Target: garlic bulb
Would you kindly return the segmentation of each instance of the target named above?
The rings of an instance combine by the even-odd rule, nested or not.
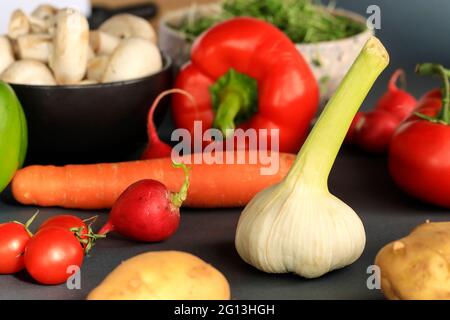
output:
[[[314,278],[336,269],[349,265],[358,259],[362,253],[365,245],[365,233],[363,225],[356,213],[348,205],[329,193],[327,183],[329,174],[353,118],[375,81],[388,64],[389,56],[382,44],[377,38],[373,37],[368,41],[326,108],[308,137],[287,177],[278,184],[260,192],[246,207],[240,217],[236,233],[235,245],[239,254],[244,261],[263,271],[271,273],[285,273],[292,272],[307,278]]]

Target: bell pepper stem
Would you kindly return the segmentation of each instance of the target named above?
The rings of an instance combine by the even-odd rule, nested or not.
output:
[[[257,81],[250,77],[231,68],[211,86],[210,90],[213,108],[215,112],[215,118],[212,126],[221,130],[225,137],[231,135],[235,129],[236,123],[240,123],[249,119],[257,110],[258,94]]]
[[[423,64],[419,64],[416,68],[416,72],[420,75],[436,75],[440,76],[443,82],[442,107],[437,117],[436,118],[428,117],[428,119],[421,114],[417,114],[418,116],[427,120],[442,123],[448,125],[450,124],[450,83],[449,79],[450,75],[450,71],[446,69],[440,64],[425,63]]]
[[[355,115],[378,77],[387,66],[389,62],[389,55],[380,41],[373,36],[367,42],[337,90],[325,108],[299,153],[285,181],[287,183],[304,184],[311,188],[318,188],[322,190],[328,190],[328,177],[346,134]]]
[[[171,199],[172,204],[179,208],[186,199],[190,183],[190,170],[192,170],[185,165],[186,164],[180,163],[173,163],[174,168],[182,168],[184,172],[185,178],[184,182],[179,192],[177,193],[173,193],[172,192]]]
[[[241,108],[240,106],[241,104],[239,95],[234,93],[228,93],[222,100],[217,110],[213,125],[214,127],[219,129],[224,135],[226,137],[230,135],[235,128],[235,119],[239,112]]]

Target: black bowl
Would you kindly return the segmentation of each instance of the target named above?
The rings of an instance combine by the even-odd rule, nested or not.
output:
[[[29,131],[29,146],[27,158],[27,163],[52,163],[56,164],[81,163],[128,160],[146,141],[146,120],[149,107],[157,95],[171,86],[171,61],[169,57],[164,57],[164,68],[157,73],[144,78],[114,83],[79,86],[52,86],[12,85],[24,109],[27,119]],[[167,109],[167,105],[160,105],[156,111],[154,120],[156,125],[160,124]]]

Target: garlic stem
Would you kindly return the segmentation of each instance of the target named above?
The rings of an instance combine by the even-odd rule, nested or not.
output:
[[[287,183],[301,183],[306,185],[310,188],[315,187],[327,190],[328,177],[346,134],[355,115],[377,78],[389,63],[389,55],[380,41],[376,37],[371,37],[364,46],[360,54],[325,108],[299,153],[285,181]]]

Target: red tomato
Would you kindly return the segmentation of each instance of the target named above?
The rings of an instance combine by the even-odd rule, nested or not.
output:
[[[381,110],[377,110],[365,114],[364,118],[360,122],[356,130],[357,138],[356,142],[360,148],[366,151],[374,153],[381,153],[387,151],[393,135],[400,122],[396,116],[390,113]]]
[[[13,274],[21,271],[24,267],[24,260],[23,255],[26,245],[31,238],[24,225],[13,222],[9,222],[0,225],[0,274]]]
[[[69,266],[76,266],[81,267],[84,257],[84,252],[78,240],[71,231],[61,227],[47,227],[37,232],[35,236],[30,240],[26,247],[24,258],[26,270],[36,281],[42,284],[52,285],[64,283],[71,274],[67,273]]]
[[[402,125],[393,137],[390,148],[389,161],[389,168],[392,177],[399,187],[411,195],[430,203],[450,208],[450,126],[431,122],[426,120],[409,121]]]
[[[48,227],[61,227],[70,230],[74,228],[82,228],[82,234],[84,235],[88,233],[88,229],[86,225],[83,220],[78,217],[71,215],[59,215],[50,218],[43,223],[41,225],[38,230],[41,230]],[[82,239],[86,239],[88,237],[84,236],[83,235]]]

